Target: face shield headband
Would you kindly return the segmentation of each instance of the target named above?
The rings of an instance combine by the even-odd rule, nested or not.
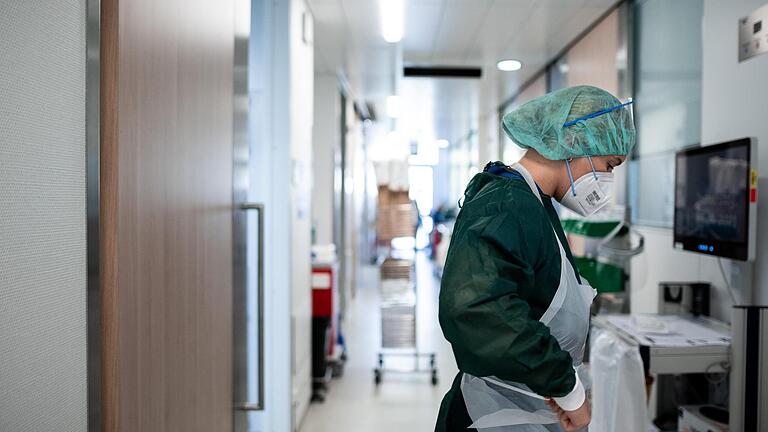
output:
[[[631,111],[631,106],[635,102],[630,98],[628,102],[624,103],[605,109],[596,112],[576,119],[568,122],[563,125],[563,127],[568,127],[587,120],[618,110],[625,107],[629,106]],[[633,114],[630,110],[630,117]]]

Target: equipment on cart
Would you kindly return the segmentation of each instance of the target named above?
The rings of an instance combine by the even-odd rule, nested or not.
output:
[[[379,256],[384,258],[380,266],[381,336],[381,350],[378,355],[378,364],[374,371],[375,385],[381,384],[384,372],[426,372],[431,374],[432,385],[437,385],[436,354],[419,352],[417,340],[417,288],[414,263],[416,242],[415,238],[419,217],[417,206],[409,197],[407,171],[393,175],[391,171],[395,167],[403,167],[399,162],[391,162],[387,164],[381,164],[377,170],[377,179],[379,184],[377,230]],[[385,361],[388,357],[413,359],[413,368],[385,368]],[[425,368],[422,364],[422,359],[427,359],[430,365]],[[380,178],[379,171],[384,174]]]
[[[419,352],[417,340],[417,298],[416,285],[414,281],[415,269],[413,259],[398,259],[390,257],[384,260],[380,268],[381,276],[380,290],[381,306],[381,332],[382,350],[378,355],[378,366],[374,371],[374,378],[377,385],[381,383],[384,372],[395,372],[430,373],[432,385],[438,384],[436,361],[436,354]],[[398,368],[385,368],[385,357],[413,358],[413,367],[408,369]],[[422,359],[428,359],[429,367],[423,367]]]
[[[312,287],[312,371],[313,385],[312,400],[323,402],[331,379],[342,375],[346,357],[345,348],[339,343],[341,339],[338,282],[338,266],[336,262],[335,248],[331,245],[323,247],[313,246],[313,262],[311,283]]]

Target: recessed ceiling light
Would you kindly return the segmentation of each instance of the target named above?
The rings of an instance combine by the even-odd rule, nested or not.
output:
[[[449,147],[449,141],[446,139],[438,139],[437,142],[439,148],[445,148]]]
[[[519,60],[507,59],[506,60],[502,60],[497,63],[497,68],[502,71],[516,71],[522,69],[522,64]]]

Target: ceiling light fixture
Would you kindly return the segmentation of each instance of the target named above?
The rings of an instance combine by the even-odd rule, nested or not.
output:
[[[396,43],[402,40],[404,32],[404,4],[405,0],[379,0],[379,5],[381,21],[381,27],[382,35],[386,42],[392,43]]]
[[[437,141],[438,147],[442,149],[444,148],[448,148],[449,146],[449,141],[446,139],[440,139],[438,140]]]
[[[504,72],[512,71],[516,71],[522,69],[522,64],[520,61],[511,59],[506,59],[498,62],[496,67],[501,71],[506,71]]]

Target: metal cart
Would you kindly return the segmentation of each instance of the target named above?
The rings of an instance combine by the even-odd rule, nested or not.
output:
[[[384,372],[411,373],[423,373],[430,374],[432,385],[437,385],[438,381],[436,362],[436,354],[419,352],[417,341],[417,300],[415,278],[415,268],[413,259],[397,259],[389,256],[380,266],[381,324],[381,333],[382,349],[378,355],[378,366],[374,370],[374,379],[377,386],[381,383]],[[413,368],[408,369],[396,368],[385,368],[385,357],[413,357]],[[428,360],[428,367],[424,367],[423,359]]]

